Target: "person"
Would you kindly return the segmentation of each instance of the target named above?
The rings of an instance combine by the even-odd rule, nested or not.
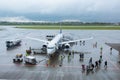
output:
[[[76,44],[77,46],[77,41]]]
[[[68,55],[68,62],[72,61],[71,60],[70,55]]]
[[[74,59],[74,50],[72,53]]]
[[[85,41],[83,41],[83,45],[85,45]]]
[[[102,61],[102,55],[100,55],[100,61]]]
[[[82,58],[84,58],[84,53],[82,53]]]
[[[110,49],[112,52],[112,47]]]
[[[95,48],[97,48],[97,41],[95,44]]]
[[[80,46],[81,44],[82,40],[81,42],[80,40]]]
[[[71,56],[71,52],[69,52],[69,56]]]
[[[101,51],[100,52],[102,56],[103,47],[100,48]]]
[[[30,45],[29,50],[31,51],[32,50]]]
[[[101,64],[101,59],[99,59],[99,62],[98,60],[99,63],[99,67]]]
[[[92,56],[89,61],[89,64],[92,64]]]
[[[87,64],[86,69],[86,74],[88,74],[90,70],[90,68]]]
[[[103,49],[102,45],[100,49],[101,49],[102,52]]]
[[[28,52],[27,54],[26,52],[26,56],[29,56]]]
[[[80,53],[79,57],[80,55],[80,61],[82,61],[82,53]]]
[[[110,54],[112,54],[112,46],[110,49]]]
[[[86,65],[82,64],[82,71],[85,71],[85,66]]]
[[[104,67],[107,68],[107,61],[104,62]]]
[[[95,67],[98,68],[98,61],[95,61]]]
[[[61,59],[59,67],[60,66],[61,67],[63,63],[63,59],[66,57],[61,55]]]
[[[91,70],[92,72],[94,68],[94,64],[91,64]]]
[[[82,53],[80,53],[79,57],[80,55],[80,60],[82,57]]]

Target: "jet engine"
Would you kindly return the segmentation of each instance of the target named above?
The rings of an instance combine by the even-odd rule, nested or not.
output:
[[[69,49],[70,48],[70,44],[63,44],[62,47],[64,49]]]
[[[47,44],[43,44],[42,48],[47,48]]]

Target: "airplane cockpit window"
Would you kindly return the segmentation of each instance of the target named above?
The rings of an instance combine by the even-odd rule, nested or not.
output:
[[[48,47],[48,49],[54,49],[54,47]]]

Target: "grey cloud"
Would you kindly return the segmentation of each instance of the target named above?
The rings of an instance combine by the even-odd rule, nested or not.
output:
[[[85,16],[83,17],[90,15],[91,17],[102,16],[110,16],[114,17],[115,16],[120,17],[120,9],[119,11],[120,4],[120,0],[0,0],[0,11],[9,12],[9,11],[12,12],[20,14],[27,14],[31,13],[34,14],[32,13],[43,15],[50,15],[71,16],[76,17],[76,16],[80,17],[81,16]]]

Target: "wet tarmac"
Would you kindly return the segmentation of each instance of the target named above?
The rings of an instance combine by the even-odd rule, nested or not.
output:
[[[34,55],[40,63],[39,63],[36,65],[26,65],[24,62],[20,64],[15,64],[12,59],[14,58],[16,54],[21,53],[24,55],[25,55],[25,51],[27,48],[28,50],[30,46],[33,48],[39,48],[41,47],[43,43],[27,39],[26,40],[26,36],[34,37],[42,39],[45,39],[45,36],[48,34],[55,34],[59,33],[59,30],[36,30],[28,29],[30,30],[22,29],[17,29],[13,28],[10,26],[3,26],[4,30],[0,31],[0,46],[1,44],[0,51],[0,79],[7,80],[97,80],[119,80],[120,78],[120,64],[117,62],[120,61],[120,55],[118,54],[119,52],[113,49],[112,52],[112,54],[110,54],[110,47],[106,45],[105,46],[105,42],[112,43],[120,43],[120,39],[119,34],[120,36],[120,31],[118,30],[111,30],[113,31],[107,30],[63,30],[63,32],[67,34],[70,33],[75,39],[84,38],[92,36],[94,37],[92,40],[86,41],[84,47],[81,43],[81,46],[80,43],[77,43],[77,45],[73,46],[72,50],[84,53],[84,58],[81,62],[80,60],[79,53],[71,54],[70,57],[67,53],[66,55],[63,51],[59,56],[54,57],[54,58],[49,60],[45,55],[39,55],[41,54],[35,55]],[[94,70],[88,74],[86,72],[82,72],[82,68],[81,65],[83,64],[88,65],[90,57],[92,57],[93,61],[92,61],[95,65],[95,61],[99,60],[101,53],[100,49],[101,47],[103,48],[102,53],[102,59],[103,59],[100,67]],[[6,41],[7,40],[16,39],[17,38],[22,39],[22,45],[13,49],[9,50],[6,50],[5,40]],[[107,59],[108,65],[107,69],[104,68],[104,61],[106,61]],[[97,42],[97,47],[92,46]]]

